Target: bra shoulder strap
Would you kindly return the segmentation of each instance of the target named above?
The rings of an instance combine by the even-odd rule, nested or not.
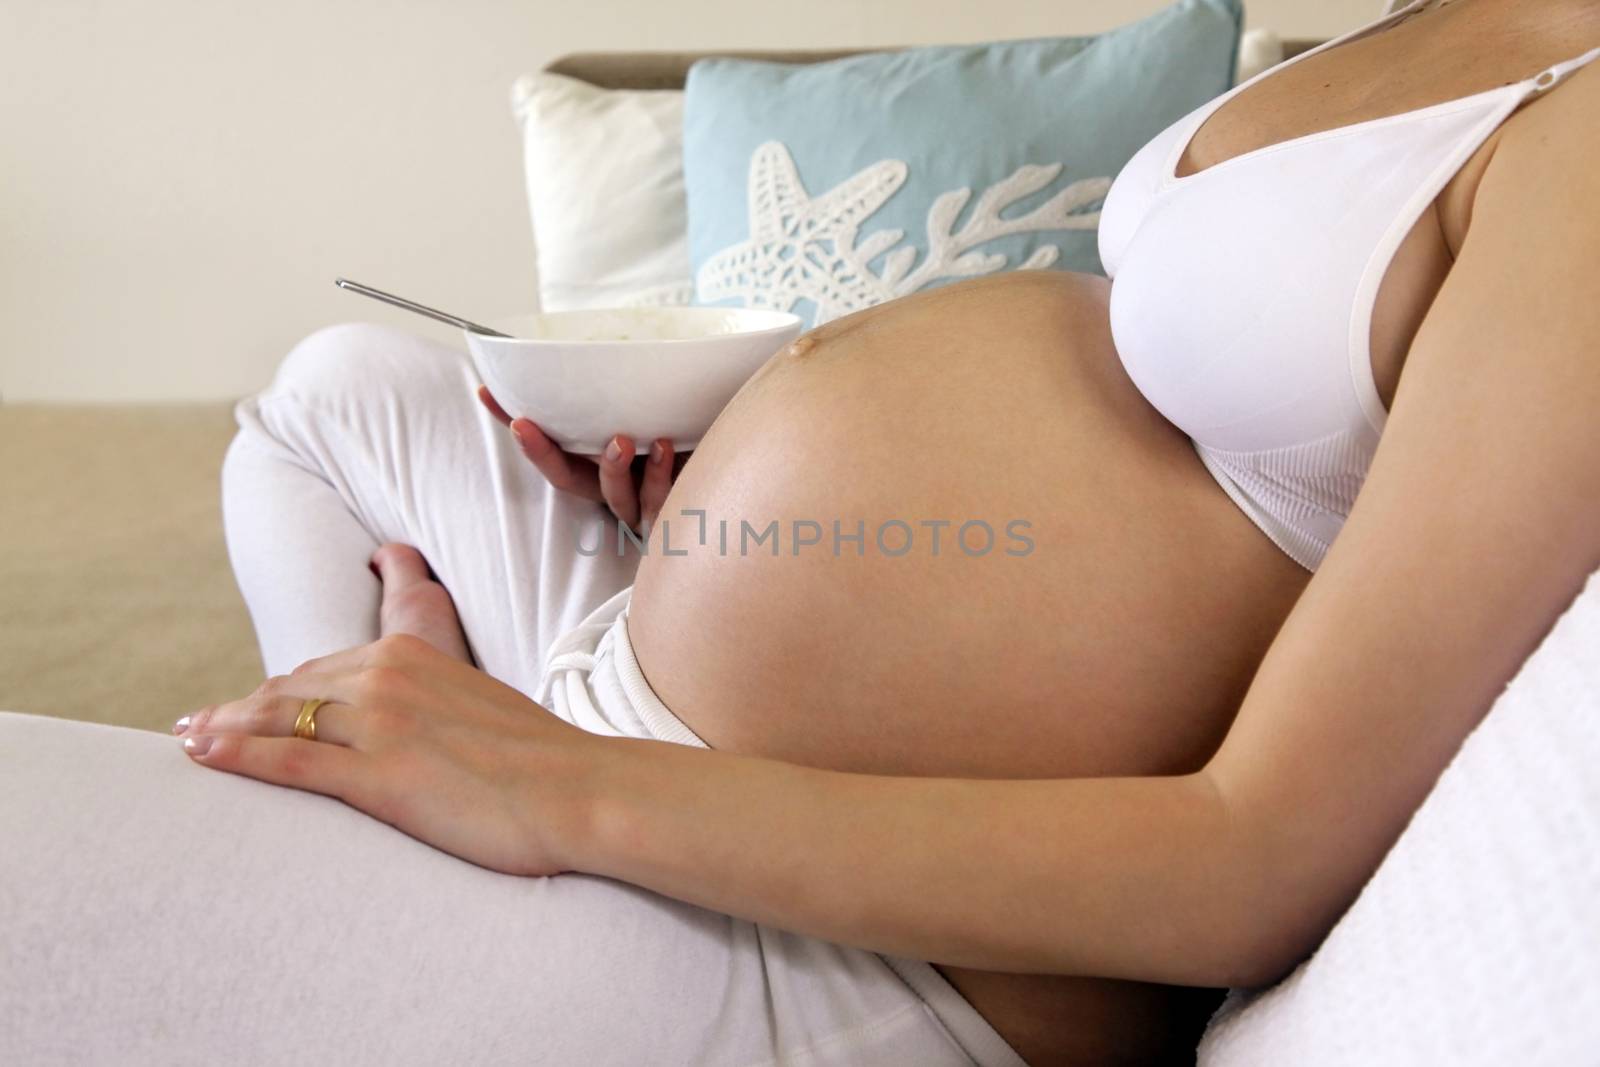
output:
[[[1600,46],[1581,55],[1549,67],[1529,80],[1530,92],[1534,94],[1544,92],[1558,84],[1572,73],[1600,57]]]

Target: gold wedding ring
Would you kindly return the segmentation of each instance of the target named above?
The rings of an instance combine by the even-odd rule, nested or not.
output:
[[[294,726],[293,737],[311,741],[316,741],[316,728],[315,717],[319,708],[328,701],[320,698],[311,698],[304,701]]]

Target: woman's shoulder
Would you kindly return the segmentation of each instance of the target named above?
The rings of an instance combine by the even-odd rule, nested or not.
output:
[[[1578,154],[1566,157],[1569,162],[1579,158],[1594,160],[1600,156],[1600,139],[1593,134],[1600,128],[1600,55],[1568,75],[1559,84],[1547,90],[1513,115],[1505,124],[1505,147],[1512,148],[1519,153],[1546,150]]]
[[[1594,171],[1600,168],[1600,139],[1594,135],[1600,128],[1600,57],[1596,57],[1508,118],[1495,154],[1496,166],[1555,168],[1574,181],[1594,178]]]
[[[1562,82],[1511,115],[1498,130],[1481,168],[1463,168],[1473,171],[1470,191],[1455,206],[1465,211],[1446,210],[1446,218],[1454,214],[1462,223],[1460,236],[1485,226],[1527,228],[1526,237],[1559,237],[1535,220],[1551,218],[1550,211],[1536,209],[1533,200],[1553,197],[1568,208],[1572,233],[1600,232],[1600,139],[1593,134],[1600,126],[1600,62],[1598,58],[1568,75]]]

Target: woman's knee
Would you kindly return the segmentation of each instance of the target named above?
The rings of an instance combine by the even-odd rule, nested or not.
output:
[[[443,391],[464,389],[470,393],[475,377],[464,351],[392,326],[360,322],[348,322],[321,327],[294,345],[280,364],[268,392],[287,392],[333,407],[367,403],[376,397],[391,399],[399,395],[437,402]]]

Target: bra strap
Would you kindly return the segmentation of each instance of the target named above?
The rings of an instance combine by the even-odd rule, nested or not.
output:
[[[1452,0],[1410,0],[1412,1],[1401,6],[1391,5],[1391,10],[1383,17],[1387,19],[1396,19],[1435,7],[1444,7]]]
[[[1530,79],[1532,94],[1542,93],[1557,85],[1569,75],[1587,64],[1600,57],[1600,46],[1577,57],[1552,66]]]

